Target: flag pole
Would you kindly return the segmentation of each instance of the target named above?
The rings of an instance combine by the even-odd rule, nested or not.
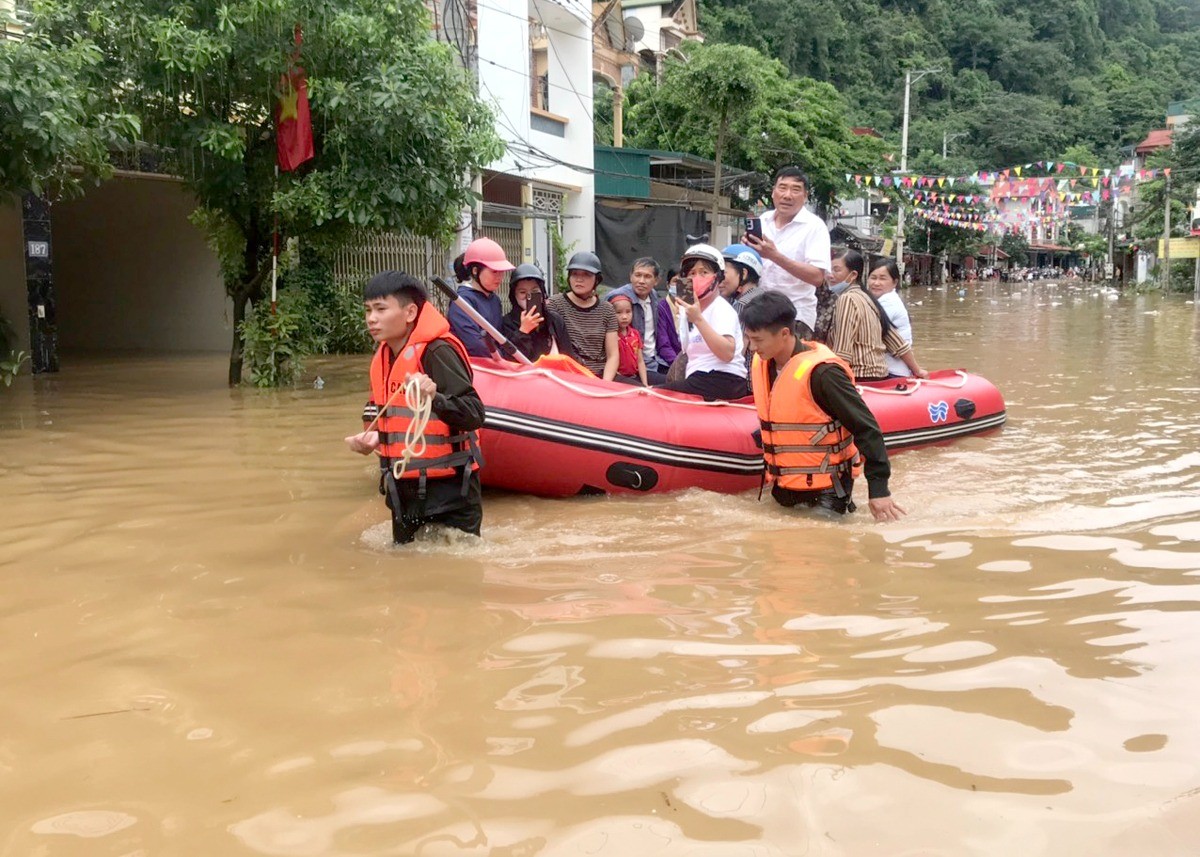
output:
[[[278,211],[275,211],[273,219],[272,252],[271,285],[271,309],[272,315],[276,315],[277,299],[277,283],[279,248],[279,220]],[[274,191],[277,192],[279,169],[277,162],[274,169]]]

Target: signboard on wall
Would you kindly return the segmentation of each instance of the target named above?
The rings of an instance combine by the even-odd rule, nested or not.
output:
[[[1191,259],[1200,258],[1200,238],[1195,237],[1189,238],[1179,237],[1170,239],[1170,255],[1172,260]],[[1164,257],[1164,248],[1162,239],[1158,240],[1157,254],[1160,259]]]

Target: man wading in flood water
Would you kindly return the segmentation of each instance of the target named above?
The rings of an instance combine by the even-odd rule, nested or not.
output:
[[[887,484],[891,471],[883,436],[875,419],[857,391],[850,367],[823,344],[796,339],[796,311],[791,299],[778,291],[761,294],[741,308],[741,322],[755,354],[750,371],[754,398],[762,429],[766,481],[772,485],[772,497],[783,506],[807,505],[823,507],[842,514],[856,510],[852,501],[853,481],[860,470],[859,451],[865,459],[870,511],[877,521],[899,520],[906,512],[892,500]]]
[[[392,513],[394,541],[398,544],[411,542],[420,526],[434,522],[479,535],[483,518],[476,430],[484,424],[485,409],[472,384],[472,374],[465,347],[450,331],[447,319],[429,302],[424,288],[413,276],[392,270],[377,275],[363,288],[367,330],[379,346],[370,368],[371,398],[363,419],[378,419],[379,431],[367,431],[344,438],[350,449],[364,455],[378,451],[381,457],[381,490]],[[409,451],[405,440],[416,416],[410,392],[419,391],[418,399],[430,402],[429,420],[423,432],[425,449]]]

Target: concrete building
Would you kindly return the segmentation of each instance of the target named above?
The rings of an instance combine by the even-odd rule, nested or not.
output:
[[[1166,115],[1166,127],[1173,131],[1187,126],[1200,111],[1200,99],[1191,99],[1187,100],[1169,103]]]
[[[31,333],[35,328],[55,349],[48,362],[57,363],[57,353],[104,351],[169,353],[229,350],[232,334],[231,315],[216,259],[200,232],[187,220],[196,203],[179,180],[124,171],[78,199],[56,203],[33,215],[14,202],[0,206],[0,313],[12,323],[20,350],[31,351]],[[39,275],[51,269],[53,289],[46,289]],[[37,230],[42,223],[49,224],[46,233]]]
[[[684,40],[704,41],[698,26],[697,4],[694,0],[622,0],[626,15],[639,20],[642,33],[634,42],[633,48],[643,58],[644,67],[659,73],[666,55],[678,49]]]
[[[559,255],[570,248],[591,249],[594,243],[593,188],[593,6],[586,0],[427,0],[435,38],[451,46],[477,81],[479,97],[495,111],[495,129],[506,151],[478,177],[475,189],[482,199],[473,210],[464,211],[457,237],[448,247],[410,236],[387,234],[372,236],[340,253],[334,270],[346,282],[360,280],[364,272],[384,264],[421,274],[450,276],[448,262],[476,237],[486,236],[499,242],[513,263],[534,262],[554,279]]]
[[[497,115],[496,130],[505,143],[506,153],[483,174],[480,232],[501,241],[515,262],[537,262],[551,276],[556,275],[553,236],[557,230],[565,246],[590,249],[594,245],[593,130],[593,11],[586,0],[493,0],[475,5],[477,74],[480,98],[493,106]]]

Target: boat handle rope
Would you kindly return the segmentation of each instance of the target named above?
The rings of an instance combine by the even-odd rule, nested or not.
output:
[[[629,396],[651,396],[669,402],[702,407],[728,407],[755,410],[753,405],[724,401],[697,401],[679,398],[661,393],[654,388],[636,387],[631,386],[626,389],[608,392],[589,391],[571,383],[553,371],[539,368],[525,369],[518,371],[496,370],[474,364],[473,369],[488,374],[509,377],[527,377],[540,376],[545,377],[576,393],[589,398],[608,399]],[[868,392],[884,395],[912,396],[922,385],[938,386],[953,389],[962,389],[967,383],[967,374],[960,370],[954,370],[958,382],[913,378],[911,386],[901,390],[893,390],[858,386],[859,393]]]
[[[954,370],[958,382],[915,378],[908,379],[913,382],[911,386],[907,386],[903,389],[890,389],[858,386],[860,392],[870,392],[874,394],[904,396],[911,396],[924,385],[944,387],[951,389],[962,389],[967,383],[967,374],[961,370]]]
[[[608,392],[591,391],[575,385],[550,370],[537,368],[520,371],[503,371],[475,365],[474,369],[488,374],[511,377],[532,377],[536,375],[546,377],[577,394],[590,398],[609,399],[627,396],[651,396],[668,402],[694,406],[711,407],[730,407],[751,410],[755,410],[754,406],[725,401],[696,401],[679,398],[661,393],[653,388],[629,386],[625,389]]]

